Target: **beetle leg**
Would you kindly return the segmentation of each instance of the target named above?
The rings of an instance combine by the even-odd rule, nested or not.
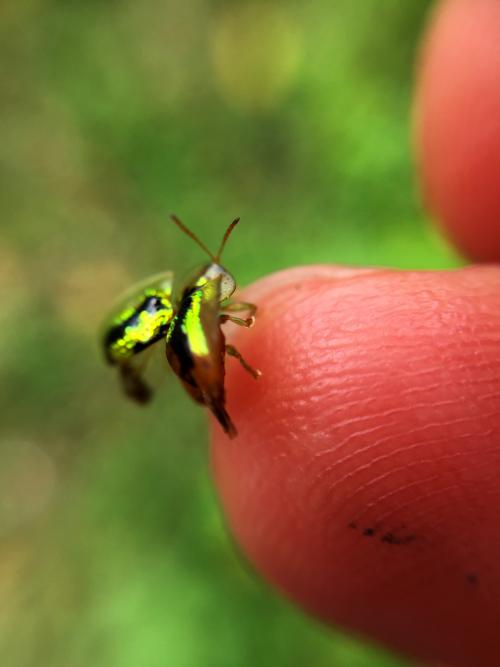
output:
[[[231,302],[230,300],[225,303],[222,303],[222,308],[223,312],[220,315],[222,323],[229,321],[240,326],[244,326],[249,328],[253,326],[255,322],[255,314],[257,310],[257,306],[247,302]],[[229,315],[228,313],[234,312],[238,312],[240,311],[248,311],[249,317],[243,319]]]
[[[126,395],[137,403],[142,404],[148,403],[152,397],[153,391],[143,378],[146,366],[150,360],[153,349],[151,346],[141,354],[142,359],[129,359],[121,363],[119,367],[120,375],[122,386]]]
[[[228,299],[227,303],[223,303],[222,307],[224,311],[232,312],[247,311],[249,312],[250,317],[255,316],[258,307],[254,304],[246,302],[232,302]]]
[[[143,404],[148,403],[152,396],[152,390],[144,381],[141,374],[141,369],[138,368],[130,362],[120,364],[119,369],[122,386],[126,395],[137,403]]]
[[[233,346],[227,343],[226,348],[226,353],[230,356],[232,356],[238,359],[245,370],[251,374],[254,379],[258,379],[262,374],[260,370],[255,369],[248,364],[242,356],[240,352]]]
[[[254,316],[244,319],[236,317],[230,315],[225,313],[221,313],[219,317],[222,324],[228,321],[230,321],[235,324],[239,326],[243,326],[249,328],[253,326],[255,322],[255,318]]]

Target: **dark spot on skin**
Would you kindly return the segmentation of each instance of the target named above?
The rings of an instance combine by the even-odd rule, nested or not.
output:
[[[381,537],[381,541],[382,541],[388,544],[395,545],[402,545],[407,544],[415,540],[415,536],[410,534],[405,536],[397,535],[391,532],[387,532]]]
[[[468,583],[475,586],[478,585],[479,581],[477,575],[473,573],[469,573],[467,574],[466,574],[465,578]]]
[[[382,528],[379,524],[372,527],[361,528],[362,536],[369,537],[379,536],[379,541],[392,545],[402,545],[409,544],[418,538],[415,535],[410,533],[404,534],[401,530],[403,526],[400,526],[396,529],[391,531],[387,531],[380,535]],[[361,529],[356,521],[353,521],[348,524],[349,529],[356,530]]]

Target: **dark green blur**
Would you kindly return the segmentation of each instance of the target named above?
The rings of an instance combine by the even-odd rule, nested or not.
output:
[[[417,197],[410,143],[410,103],[416,48],[431,2],[420,0],[322,0],[248,3],[198,0],[11,0],[0,7],[0,663],[6,667],[382,667],[403,664],[380,651],[320,627],[269,590],[240,559],[224,527],[209,474],[205,413],[188,400],[159,350],[156,367],[157,399],[146,411],[126,402],[120,393],[117,378],[104,364],[96,342],[98,324],[119,291],[147,275],[170,268],[182,275],[205,259],[198,248],[167,220],[173,210],[215,250],[228,222],[239,215],[242,221],[225,250],[224,262],[243,285],[269,272],[298,264],[321,262],[424,268],[451,267],[459,262],[428,223]]]

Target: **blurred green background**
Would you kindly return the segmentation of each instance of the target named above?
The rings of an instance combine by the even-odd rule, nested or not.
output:
[[[232,2],[200,0],[14,0],[0,6],[0,339],[0,662],[7,667],[306,667],[378,667],[404,664],[395,657],[317,625],[265,587],[240,560],[225,529],[210,478],[204,413],[187,399],[178,381],[167,373],[161,349],[156,367],[157,399],[146,411],[127,403],[119,391],[115,374],[103,364],[96,340],[98,325],[118,292],[144,276],[170,267],[182,274],[204,259],[198,249],[167,221],[173,210],[215,249],[228,222],[238,214],[243,221],[226,249],[225,262],[242,285],[274,270],[302,263],[329,262],[443,269],[459,262],[427,223],[416,193],[410,143],[410,101],[416,50],[431,2],[420,0],[310,0],[306,2]]]

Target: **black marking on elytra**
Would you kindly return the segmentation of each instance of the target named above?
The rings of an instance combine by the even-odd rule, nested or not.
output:
[[[194,364],[192,352],[189,346],[189,341],[183,329],[183,324],[188,313],[192,307],[195,291],[197,290],[191,289],[191,292],[187,291],[184,292],[182,304],[177,314],[170,325],[169,338],[169,345],[177,357],[180,366],[178,374],[182,379],[192,386],[196,386],[191,374]]]
[[[473,573],[467,573],[465,576],[466,581],[471,585],[473,586],[477,586],[479,584],[479,580],[477,574]]]
[[[376,530],[374,528],[368,527],[363,530],[363,535],[367,537],[372,537],[376,534]]]
[[[358,528],[358,524],[355,522],[353,521],[348,524],[348,526],[349,528],[355,530]]]

